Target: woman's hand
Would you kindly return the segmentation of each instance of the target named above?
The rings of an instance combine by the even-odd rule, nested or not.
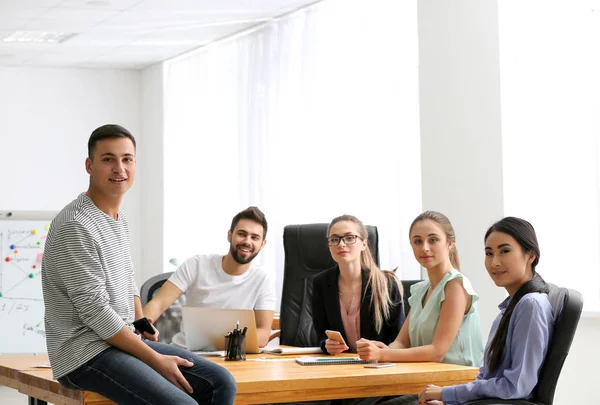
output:
[[[325,348],[328,354],[332,355],[336,355],[349,349],[347,345],[339,343],[340,342],[331,339],[327,339],[325,342]]]
[[[419,405],[437,405],[442,403],[442,388],[438,386],[434,385],[428,385],[419,395]]]
[[[362,338],[356,342],[357,346],[357,352],[360,358],[364,360],[382,360],[382,355],[381,350],[389,347],[381,342],[377,341],[373,341]]]

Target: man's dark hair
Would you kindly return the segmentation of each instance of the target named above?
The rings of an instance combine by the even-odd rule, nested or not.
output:
[[[134,150],[136,147],[136,143],[135,139],[131,133],[126,129],[120,125],[112,124],[108,124],[100,127],[94,130],[90,136],[88,143],[88,156],[91,160],[95,151],[97,142],[104,139],[113,138],[119,138],[123,137],[131,140],[134,146]]]
[[[245,219],[251,220],[263,226],[263,239],[267,238],[266,237],[268,225],[264,214],[258,207],[252,206],[240,212],[235,216],[233,218],[231,223],[230,232],[234,233],[233,232],[236,226],[240,220]]]

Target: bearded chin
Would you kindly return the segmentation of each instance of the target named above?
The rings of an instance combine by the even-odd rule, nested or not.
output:
[[[248,256],[248,258],[244,259],[243,258],[239,256],[237,249],[232,246],[234,245],[230,245],[230,251],[231,255],[235,262],[236,262],[241,265],[244,265],[250,263],[258,253],[258,252],[252,255]]]

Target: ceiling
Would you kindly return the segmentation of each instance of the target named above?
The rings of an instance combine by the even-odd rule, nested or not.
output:
[[[315,0],[0,0],[0,66],[25,66],[140,69],[210,43],[315,2]],[[2,40],[16,31],[36,31],[74,33],[78,34],[61,43],[26,43],[6,42]]]

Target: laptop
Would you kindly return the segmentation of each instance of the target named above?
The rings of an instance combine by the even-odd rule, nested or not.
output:
[[[205,308],[206,307],[182,307],[183,328],[185,335],[188,349],[191,351],[220,351],[225,350],[224,343],[224,336],[235,329],[238,321],[241,331],[247,326],[246,339],[246,353],[259,353],[256,323],[253,310],[237,309]]]

